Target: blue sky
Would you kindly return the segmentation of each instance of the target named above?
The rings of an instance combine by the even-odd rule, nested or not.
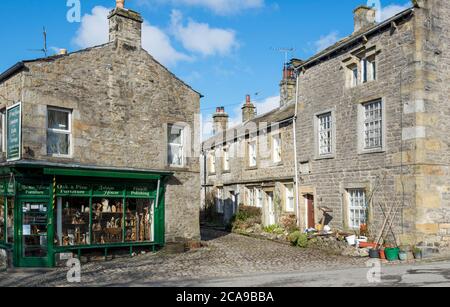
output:
[[[351,34],[353,27],[352,10],[359,5],[366,4],[365,0],[332,1],[328,0],[264,0],[126,0],[126,7],[140,12],[146,21],[144,25],[144,47],[173,72],[205,96],[202,100],[202,114],[209,119],[216,106],[225,106],[234,124],[240,120],[239,107],[246,94],[251,94],[257,103],[259,113],[265,112],[277,105],[281,73],[284,57],[277,49],[286,47],[296,49],[290,56],[305,59],[338,39]],[[29,50],[42,48],[42,26],[47,28],[50,53],[54,53],[59,47],[72,51],[107,41],[105,14],[115,5],[115,0],[81,0],[81,22],[67,22],[68,0],[2,0],[1,20],[2,54],[0,58],[0,72],[21,60],[39,57],[43,54]],[[409,6],[410,0],[381,0],[382,19]]]

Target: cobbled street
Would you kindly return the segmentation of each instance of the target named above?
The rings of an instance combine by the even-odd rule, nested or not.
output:
[[[202,229],[202,238],[208,246],[182,254],[168,254],[164,252],[151,253],[131,258],[120,258],[105,262],[101,261],[82,264],[81,283],[77,284],[69,284],[66,277],[68,268],[60,268],[48,270],[20,270],[0,273],[0,286],[130,286],[139,285],[166,286],[182,284],[188,286],[190,281],[194,284],[202,280],[222,278],[241,277],[257,274],[300,272],[311,272],[365,267],[366,259],[345,257],[326,254],[316,250],[308,249],[302,249],[270,241],[252,238],[234,234],[230,234],[214,230]]]

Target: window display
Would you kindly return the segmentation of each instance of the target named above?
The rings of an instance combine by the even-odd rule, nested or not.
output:
[[[5,201],[4,197],[1,197],[0,200],[0,241],[4,241],[5,239]]]
[[[123,218],[123,203],[121,199],[94,198],[92,208],[93,212],[92,217],[92,228],[93,244],[118,243],[123,242],[123,230],[122,226]]]
[[[57,224],[57,231],[55,235],[55,241],[61,246],[65,246],[90,245],[90,234],[89,229],[90,215],[89,198],[75,197],[58,197],[57,208],[55,209],[55,213]]]
[[[154,240],[153,235],[153,218],[154,214],[153,209],[153,201],[148,199],[127,199],[126,204],[125,227],[125,242],[148,242]]]

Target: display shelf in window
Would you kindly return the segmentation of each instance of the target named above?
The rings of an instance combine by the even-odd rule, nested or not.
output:
[[[55,211],[57,223],[57,232],[55,236],[56,241],[62,246],[90,245],[90,213],[89,198],[71,197],[62,197],[58,199],[58,204]]]
[[[97,199],[95,197],[93,201],[92,228],[93,243],[96,244],[119,243],[123,242],[123,230],[122,226],[123,222],[123,203],[121,199],[105,199],[107,198]]]
[[[154,212],[154,205],[153,200],[145,199],[128,199],[126,202],[125,227],[125,242],[148,242],[154,240],[153,232]]]

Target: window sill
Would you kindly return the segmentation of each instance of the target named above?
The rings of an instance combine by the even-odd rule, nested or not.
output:
[[[386,151],[386,150],[382,148],[377,148],[373,149],[370,149],[360,150],[359,155],[365,155],[370,154],[385,153]]]
[[[226,170],[222,171],[222,174],[229,174],[232,172],[229,170]]]
[[[47,156],[51,158],[66,159],[73,159],[73,155],[62,155],[48,154]]]
[[[275,167],[279,167],[284,165],[284,163],[282,162],[272,162],[272,165],[270,166]]]
[[[186,166],[174,166],[169,165],[168,167],[167,165],[167,169],[175,171],[187,171],[190,169]]]
[[[328,154],[330,155],[317,156],[314,158],[316,161],[319,160],[329,160],[334,159],[336,158],[335,154]]]
[[[259,168],[256,166],[248,166],[248,168],[247,166],[245,170],[256,170]]]

